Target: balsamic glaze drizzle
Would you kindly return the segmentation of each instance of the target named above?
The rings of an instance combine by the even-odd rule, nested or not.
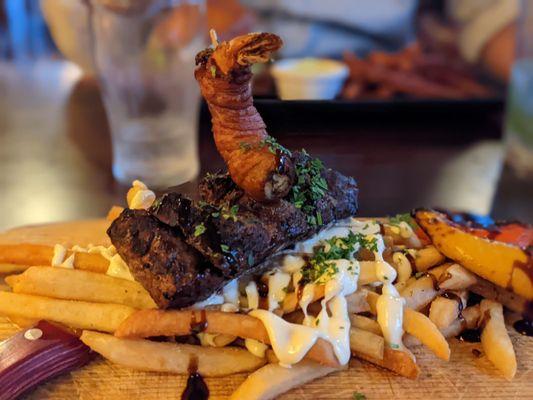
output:
[[[477,343],[481,341],[481,330],[479,329],[466,329],[460,334],[456,337],[461,341],[473,343]]]
[[[207,323],[206,310],[202,309],[200,313],[200,319],[201,320],[197,321],[197,312],[192,312],[192,314],[190,324],[190,332],[193,334],[197,334],[205,331],[207,327]]]

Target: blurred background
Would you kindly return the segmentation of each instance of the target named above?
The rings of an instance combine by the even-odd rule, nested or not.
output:
[[[211,138],[209,112],[201,101],[193,74],[195,54],[210,44],[208,31],[215,28],[219,41],[252,31],[271,31],[281,36],[285,45],[270,64],[254,66],[253,89],[257,106],[272,135],[289,148],[305,148],[333,168],[354,176],[361,186],[361,216],[376,216],[404,212],[418,206],[434,206],[508,219],[533,220],[533,1],[525,0],[275,0],[0,0],[0,205],[3,210],[0,229],[23,224],[102,216],[114,204],[124,204],[124,194],[132,180],[139,178],[154,187],[178,186],[194,196],[197,176],[224,167]]]

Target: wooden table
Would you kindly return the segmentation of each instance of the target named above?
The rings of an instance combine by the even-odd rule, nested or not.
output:
[[[500,177],[503,150],[499,140],[501,119],[497,113],[482,120],[454,115],[444,115],[428,118],[422,109],[419,117],[392,116],[384,110],[359,111],[351,119],[328,113],[319,124],[311,116],[287,112],[278,114],[267,107],[261,107],[272,135],[289,148],[305,148],[330,166],[357,178],[361,187],[360,215],[374,216],[406,211],[416,206],[443,206],[482,212],[493,212],[497,218],[518,218],[533,221],[533,185],[529,182],[521,182],[506,168]],[[30,64],[0,63],[0,202],[0,229],[23,224],[103,216],[112,204],[122,204],[126,188],[115,183],[111,174],[111,149],[108,125],[97,86],[92,80],[82,79],[80,71],[72,64],[59,60],[45,60]],[[214,147],[207,115],[203,114],[200,125],[200,154],[202,173],[222,167],[222,162]],[[183,187],[187,192],[195,191],[193,183]]]

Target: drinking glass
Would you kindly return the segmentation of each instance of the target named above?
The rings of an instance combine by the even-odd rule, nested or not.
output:
[[[533,179],[533,0],[522,0],[522,8],[517,23],[516,52],[516,58],[513,68],[509,88],[506,117],[506,124],[507,160],[520,177]]]
[[[104,102],[111,129],[113,149],[113,174],[118,181],[127,184],[138,178],[151,187],[162,187],[180,184],[195,178],[199,169],[197,142],[197,128],[199,93],[194,76],[194,61],[196,53],[205,46],[206,32],[204,0],[86,0],[89,10],[94,61],[102,89]]]

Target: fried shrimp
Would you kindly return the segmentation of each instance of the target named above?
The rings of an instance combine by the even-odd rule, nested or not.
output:
[[[195,77],[199,83],[202,94],[208,104],[212,117],[214,139],[218,150],[225,161],[233,181],[249,195],[259,201],[283,198],[290,191],[294,178],[294,168],[289,157],[290,153],[269,136],[264,123],[253,103],[250,81],[252,77],[251,64],[268,61],[272,52],[278,50],[282,45],[282,40],[276,35],[269,33],[253,33],[237,37],[227,42],[218,43],[212,30],[213,47],[204,50],[197,55]]]

